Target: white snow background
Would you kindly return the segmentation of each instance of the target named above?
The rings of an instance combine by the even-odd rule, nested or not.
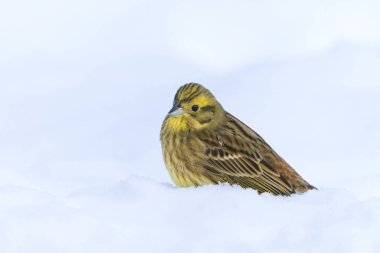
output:
[[[0,253],[197,252],[380,252],[380,3],[374,0],[303,1],[299,0],[173,1],[134,0],[126,1],[77,1],[17,0],[0,3]],[[211,90],[227,110],[253,128],[308,181],[320,189],[291,197],[277,197],[227,185],[186,188],[174,187],[163,164],[159,139],[161,123],[170,108],[174,94],[179,86],[190,81],[202,83]]]

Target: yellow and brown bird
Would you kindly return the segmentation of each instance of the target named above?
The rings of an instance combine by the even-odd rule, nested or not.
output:
[[[216,184],[226,182],[239,185],[245,188],[253,188],[260,193],[267,192],[277,195],[290,195],[294,193],[302,193],[316,188],[306,181],[283,159],[266,143],[262,137],[228,112],[226,112],[210,91],[196,83],[188,83],[179,88],[175,96],[173,106],[164,120],[160,134],[164,160],[170,175],[175,184],[182,187]]]

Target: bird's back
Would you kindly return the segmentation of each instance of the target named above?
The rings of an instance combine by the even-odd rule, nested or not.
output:
[[[300,193],[305,192],[310,189],[317,189],[310,184],[299,175],[287,162],[272,149],[270,145],[266,143],[264,139],[258,134],[234,116],[226,112],[226,119],[224,129],[228,129],[229,133],[227,134],[235,137],[236,143],[240,143],[241,153],[245,153],[249,156],[259,161],[258,164],[265,170],[277,172],[280,176],[274,178],[290,186],[289,193],[300,192]],[[245,179],[245,181],[256,181],[255,177]],[[253,182],[252,188],[254,188],[255,182]],[[289,194],[281,194],[285,196]]]

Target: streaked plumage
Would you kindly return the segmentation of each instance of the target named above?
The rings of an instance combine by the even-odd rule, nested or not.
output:
[[[175,96],[172,110],[168,114],[163,123],[160,136],[165,163],[171,177],[175,184],[182,187],[195,186],[225,182],[232,184],[237,184],[243,187],[256,189],[259,193],[269,192],[275,195],[290,195],[297,192],[301,193],[316,188],[308,183],[269,146],[258,134],[232,115],[225,111],[221,105],[207,89],[196,83],[189,83],[180,87]]]

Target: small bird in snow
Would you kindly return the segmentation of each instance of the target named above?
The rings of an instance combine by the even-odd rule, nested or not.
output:
[[[316,188],[306,181],[283,159],[265,142],[263,138],[230,113],[226,112],[210,91],[196,83],[189,83],[180,87],[175,96],[173,106],[164,120],[161,130],[160,136],[165,164],[174,183],[178,186],[184,187],[223,183],[236,184],[246,188],[253,188],[260,193],[267,192],[277,195],[283,195],[288,196],[295,193],[302,193]]]

